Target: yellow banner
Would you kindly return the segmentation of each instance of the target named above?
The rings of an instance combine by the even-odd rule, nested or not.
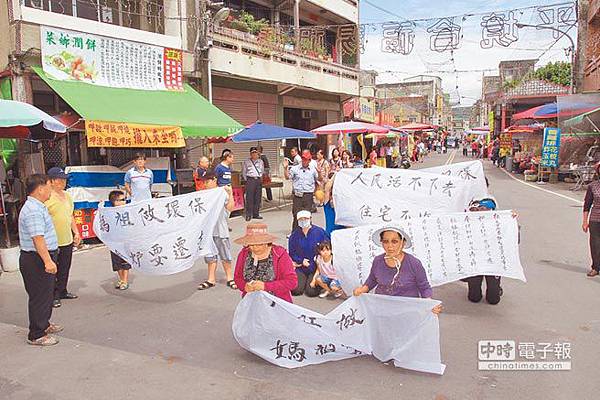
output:
[[[86,121],[85,124],[88,147],[106,147],[129,148],[176,148],[185,147],[185,141],[180,127],[148,125],[125,123],[120,123],[101,121]]]

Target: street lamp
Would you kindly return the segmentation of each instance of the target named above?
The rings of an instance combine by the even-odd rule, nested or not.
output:
[[[520,29],[525,27],[530,28],[542,29],[554,31],[559,33],[565,36],[570,40],[571,46],[569,47],[571,59],[570,89],[570,93],[573,94],[574,92],[574,72],[575,64],[574,66],[575,58],[575,51],[576,47],[573,39],[567,32],[553,27],[547,26],[532,25],[528,24],[517,23],[516,26]]]

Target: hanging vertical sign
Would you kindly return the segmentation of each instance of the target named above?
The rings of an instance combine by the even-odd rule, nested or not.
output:
[[[558,168],[559,164],[559,157],[558,157],[560,145],[560,140],[561,130],[558,128],[544,128],[544,134],[541,164],[542,166]]]
[[[75,81],[108,87],[153,90],[183,90],[183,55],[181,50],[162,47],[102,36],[50,27],[42,26],[40,30],[41,34],[42,67],[44,72],[53,79]]]

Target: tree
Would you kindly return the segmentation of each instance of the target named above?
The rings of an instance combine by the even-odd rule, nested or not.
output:
[[[546,81],[565,86],[569,86],[571,82],[571,64],[567,62],[557,62],[553,63],[551,62],[546,65],[538,69],[532,74],[532,78]]]

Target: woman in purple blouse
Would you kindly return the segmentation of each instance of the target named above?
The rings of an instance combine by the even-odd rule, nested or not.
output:
[[[356,297],[375,288],[375,294],[423,298],[431,298],[432,290],[421,262],[411,254],[407,254],[403,250],[412,246],[411,240],[402,229],[392,226],[388,226],[375,231],[372,237],[373,241],[384,248],[385,253],[378,256],[373,260],[371,271],[364,285],[355,289],[353,293]],[[442,309],[441,304],[431,310],[438,315]]]
[[[583,220],[582,227],[583,231],[587,233],[589,230],[590,236],[589,240],[592,262],[591,269],[587,274],[588,277],[594,277],[600,274],[600,180],[595,180],[588,185],[583,207]],[[597,176],[600,176],[600,162],[595,167]]]

